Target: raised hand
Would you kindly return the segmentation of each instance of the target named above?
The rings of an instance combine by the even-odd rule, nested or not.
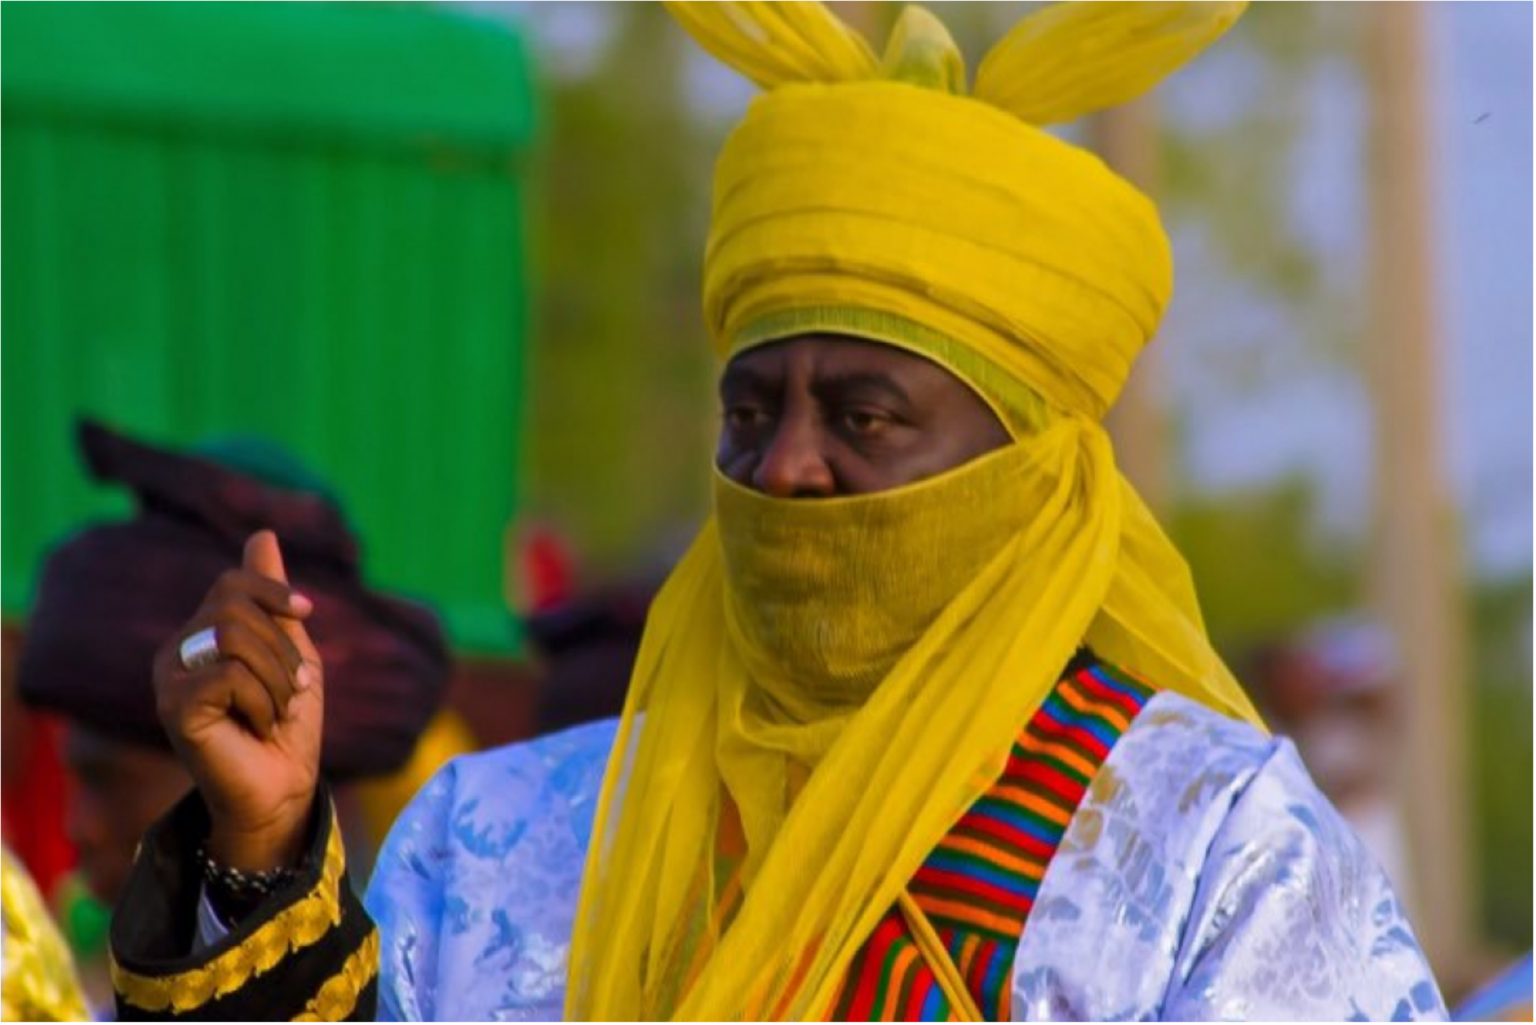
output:
[[[160,720],[208,806],[212,823],[208,851],[219,863],[251,872],[293,865],[299,857],[318,779],[323,719],[323,671],[319,654],[301,622],[314,610],[310,601],[290,588],[275,534],[262,530],[247,540],[242,567],[224,572],[190,621],[156,654],[154,677]],[[192,669],[183,663],[182,642],[212,627],[218,659]]]

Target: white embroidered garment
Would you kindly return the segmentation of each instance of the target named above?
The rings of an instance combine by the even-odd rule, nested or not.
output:
[[[1292,747],[1169,692],[1150,700],[1113,749],[1073,817],[1042,882],[1014,961],[1012,1009],[1020,1020],[1444,1019],[1444,1004],[1389,882],[1305,772]],[[562,1013],[566,958],[595,803],[615,725],[604,722],[456,760],[422,790],[396,824],[375,866],[365,903],[381,932],[379,1012],[384,1019],[556,1019]]]

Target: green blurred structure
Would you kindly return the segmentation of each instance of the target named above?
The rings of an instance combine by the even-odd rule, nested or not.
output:
[[[5,9],[0,99],[3,109],[3,442],[3,611],[25,616],[37,566],[49,543],[84,520],[124,512],[123,500],[91,485],[73,448],[72,418],[83,413],[156,441],[190,443],[215,434],[262,434],[291,449],[333,482],[362,538],[373,583],[426,599],[441,612],[460,651],[510,653],[517,644],[503,595],[503,536],[517,502],[525,338],[524,155],[531,146],[535,103],[527,52],[508,26],[426,4],[16,4]]]

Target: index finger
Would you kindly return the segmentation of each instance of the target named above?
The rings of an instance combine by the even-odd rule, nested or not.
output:
[[[243,568],[284,584],[289,583],[277,537],[273,531],[264,529],[253,533],[246,541],[243,554]]]
[[[286,584],[288,578],[276,534],[268,529],[255,532],[247,541],[244,552],[244,565],[247,570]],[[305,687],[319,681],[321,662],[318,650],[298,619],[280,614],[275,617],[276,622],[296,647],[306,665],[300,669],[297,679]]]

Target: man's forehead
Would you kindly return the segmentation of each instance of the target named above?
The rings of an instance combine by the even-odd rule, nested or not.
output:
[[[948,371],[924,357],[884,343],[832,334],[806,334],[760,344],[737,354],[728,362],[722,374],[722,384],[730,383],[733,379],[780,378],[792,369],[809,372],[817,376],[872,372],[904,377],[938,374],[951,376]]]

